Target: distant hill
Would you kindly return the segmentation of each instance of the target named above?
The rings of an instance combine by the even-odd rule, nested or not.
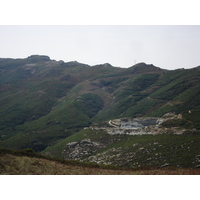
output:
[[[67,62],[51,60],[48,56],[33,55],[27,58],[23,59],[0,58],[0,85],[0,146],[5,148],[20,149],[31,148],[38,152],[44,151],[48,147],[52,147],[62,140],[64,140],[95,123],[102,123],[109,120],[118,118],[153,117],[161,117],[167,113],[182,114],[182,121],[176,123],[183,128],[191,130],[200,130],[200,71],[199,67],[189,69],[167,70],[162,69],[151,64],[139,63],[128,68],[115,67],[108,63],[92,66],[87,65],[76,61]],[[171,121],[166,126],[176,126]]]

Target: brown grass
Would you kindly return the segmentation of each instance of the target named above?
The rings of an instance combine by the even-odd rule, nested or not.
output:
[[[24,156],[16,156],[8,154],[0,156],[0,174],[3,175],[200,175],[200,169],[175,169],[165,168],[161,169],[141,170],[136,170],[126,169],[128,170],[105,169],[93,167],[76,166],[72,165],[62,164],[61,163],[40,158],[32,158]]]

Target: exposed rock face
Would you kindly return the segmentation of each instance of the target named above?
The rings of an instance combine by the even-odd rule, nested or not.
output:
[[[93,141],[90,139],[85,139],[79,142],[72,142],[67,144],[64,148],[62,152],[63,157],[64,155],[64,159],[82,160],[83,158],[92,154],[93,153],[94,153],[101,148],[105,147],[104,146],[104,145],[98,142]]]
[[[163,122],[163,119],[159,118],[155,118],[151,117],[153,118],[138,118],[130,119],[132,118],[120,119],[110,120],[109,123],[111,126],[118,127],[124,129],[142,129],[148,126],[157,125],[158,125]]]
[[[199,135],[200,131],[196,130],[189,130],[174,126],[168,128],[161,124],[167,120],[176,121],[175,119],[181,119],[181,115],[176,115],[169,113],[160,118],[151,117],[147,118],[124,118],[111,120],[107,122],[95,123],[90,127],[84,128],[93,130],[83,130],[77,139],[73,140],[69,143],[65,144],[61,151],[62,157],[66,160],[72,159],[73,160],[78,160],[82,162],[94,162],[100,164],[109,164],[124,167],[142,167],[140,166],[159,167],[174,166],[178,167],[191,166],[198,168],[200,167],[199,142],[194,137],[195,135]],[[191,136],[191,140],[189,137],[175,136],[176,135],[186,135]],[[144,135],[142,136],[131,136],[133,135]],[[164,134],[161,136],[156,134]],[[183,139],[183,141],[179,141]]]
[[[161,124],[165,121],[171,119],[175,119],[180,118],[182,117],[178,115],[174,115],[170,113],[170,115],[165,115],[164,117],[160,118],[153,117],[139,118],[127,118],[110,120],[107,127],[105,126],[92,126],[89,128],[94,129],[105,129],[110,135],[119,134],[136,135],[151,134],[153,135],[158,134],[164,134],[168,132],[172,133],[173,134],[181,134],[185,131],[182,129],[183,130],[178,130],[174,128],[172,129],[160,127]]]

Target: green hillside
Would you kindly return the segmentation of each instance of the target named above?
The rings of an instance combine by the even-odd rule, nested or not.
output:
[[[70,138],[79,137],[83,138],[84,133],[83,129],[90,126],[95,123],[103,123],[112,119],[123,118],[128,117],[132,118],[139,117],[161,117],[167,113],[181,114],[182,119],[165,122],[164,126],[168,128],[176,126],[187,129],[191,134],[193,130],[200,130],[200,72],[199,67],[190,69],[166,70],[150,65],[144,63],[140,63],[128,68],[114,67],[107,63],[94,66],[90,66],[76,61],[67,62],[51,60],[48,56],[33,55],[27,58],[23,59],[0,58],[0,140],[0,147],[12,149],[22,149],[31,148],[37,152],[50,152],[55,151],[58,157],[62,157],[61,150],[69,141],[77,141]],[[105,148],[97,151],[103,152],[106,150],[113,149],[112,145],[118,144],[110,141],[120,140],[117,136],[105,135],[101,131],[96,140],[108,140],[109,144],[103,143]],[[199,142],[199,135],[195,136],[190,134],[191,140]],[[199,154],[199,149],[195,147],[192,157]],[[126,146],[125,139],[118,145]],[[135,136],[127,136],[133,142]],[[166,140],[173,136],[161,136]],[[186,141],[181,134],[180,140]],[[152,141],[148,137],[146,141]],[[186,163],[182,166],[188,166]]]
[[[85,162],[95,162],[99,164],[111,164],[116,166],[133,168],[142,167],[161,167],[168,166],[180,168],[184,168],[191,167],[195,168],[200,167],[199,163],[200,155],[199,156],[200,150],[199,146],[200,142],[200,132],[197,132],[198,135],[190,133],[182,135],[167,134],[149,135],[109,135],[105,131],[83,130],[60,141],[56,144],[47,148],[46,150],[41,153],[67,160],[77,160]]]

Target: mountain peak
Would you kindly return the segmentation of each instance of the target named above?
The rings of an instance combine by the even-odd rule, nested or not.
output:
[[[164,70],[160,68],[155,66],[152,64],[147,64],[143,62],[139,63],[138,63],[134,65],[133,66],[128,68],[129,71],[133,73],[144,73],[149,72],[153,71],[151,72],[158,71],[164,71]]]
[[[29,60],[31,62],[39,62],[46,61],[50,61],[50,57],[45,55],[32,55],[28,57],[27,56],[27,60]]]
[[[147,64],[144,62],[140,62],[142,63],[138,63],[132,66],[131,68],[140,67],[156,67],[152,64]]]
[[[109,63],[105,63],[103,64],[99,64],[92,66],[95,67],[106,67],[104,68],[110,67],[114,67]]]
[[[106,67],[114,67],[109,63],[104,63],[103,66]]]

